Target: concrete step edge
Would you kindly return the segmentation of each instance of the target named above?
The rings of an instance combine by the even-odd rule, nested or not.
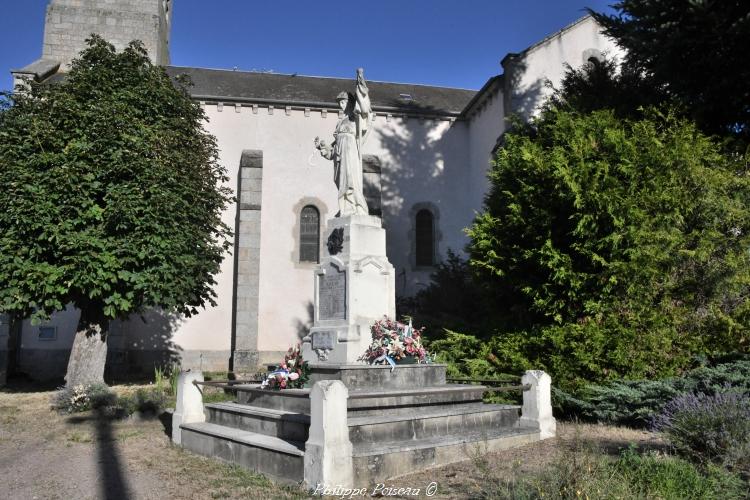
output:
[[[302,423],[309,423],[310,418],[309,415],[284,410],[280,410],[269,408],[259,407],[251,405],[239,403],[206,403],[204,408],[218,410],[224,412],[234,413],[288,421],[292,421]]]
[[[473,385],[469,386],[460,384],[447,384],[439,386],[429,386],[417,388],[412,388],[377,390],[351,390],[349,393],[349,399],[363,399],[406,396],[447,394],[467,392],[472,393],[484,393],[488,388],[487,386]]]
[[[371,425],[385,423],[415,420],[423,420],[450,416],[465,415],[470,415],[511,410],[520,410],[521,406],[511,405],[498,405],[488,404],[481,407],[464,405],[459,405],[453,408],[447,408],[440,406],[435,410],[430,410],[423,408],[419,408],[419,413],[410,415],[404,414],[398,414],[371,416],[349,417],[348,424],[350,427],[354,426]]]
[[[405,440],[380,442],[375,445],[354,444],[353,457],[363,457],[375,455],[398,453],[433,448],[437,448],[484,441],[530,434],[538,434],[539,430],[534,428],[526,427],[514,427],[492,432],[476,432],[467,434],[448,436],[441,436],[423,439],[404,441]]]
[[[276,437],[227,427],[216,424],[205,422],[198,423],[182,424],[181,429],[239,443],[244,445],[261,448],[290,455],[300,456],[304,456],[304,443],[284,440]]]

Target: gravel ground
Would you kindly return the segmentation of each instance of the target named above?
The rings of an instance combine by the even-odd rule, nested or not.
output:
[[[0,391],[0,498],[17,499],[197,499],[232,498],[267,499],[308,497],[300,489],[278,486],[258,475],[187,453],[172,445],[161,420],[132,418],[121,421],[101,420],[91,413],[61,415],[49,409],[52,392]],[[415,498],[407,495],[388,496],[399,488],[421,489],[419,497],[424,497],[428,485],[435,482],[437,490],[432,498],[474,498],[484,496],[488,483],[538,472],[573,443],[586,443],[614,453],[632,443],[646,447],[662,445],[653,434],[630,429],[589,425],[558,424],[558,438],[499,453],[469,457],[467,461],[387,481],[380,493],[391,498]],[[375,492],[373,484],[368,490],[368,496]],[[114,387],[118,391],[130,390],[123,387]]]

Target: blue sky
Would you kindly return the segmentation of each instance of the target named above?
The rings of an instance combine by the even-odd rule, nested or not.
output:
[[[499,62],[506,53],[519,51],[584,15],[584,7],[604,12],[613,0],[375,0],[367,2],[316,0],[175,0],[171,52],[173,65],[250,70],[272,70],[276,72],[322,76],[353,77],[356,66],[365,67],[367,79],[479,89],[490,76],[500,72]],[[5,0],[0,25],[0,90],[11,87],[10,69],[24,66],[41,56],[45,10],[48,0]]]

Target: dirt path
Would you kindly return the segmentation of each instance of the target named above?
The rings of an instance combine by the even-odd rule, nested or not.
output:
[[[233,498],[264,499],[308,497],[301,490],[275,485],[261,476],[193,455],[171,445],[163,424],[157,419],[147,420],[103,421],[90,414],[60,415],[49,409],[52,392],[20,393],[0,392],[0,498],[17,499],[200,499]],[[558,451],[577,443],[588,443],[614,451],[634,443],[643,446],[660,446],[653,434],[640,431],[602,426],[558,424],[559,438],[500,453],[476,456],[464,462],[386,481],[386,486],[420,488],[423,496],[426,486],[433,482],[437,483],[437,494],[431,498],[474,498],[485,495],[489,482],[538,471],[550,463]]]
[[[172,445],[159,419],[114,421],[101,420],[89,413],[74,415],[59,415],[50,409],[51,392],[27,393],[0,393],[0,498],[19,499],[108,499],[125,498],[148,499],[275,498],[298,498],[303,496],[299,491],[274,485],[263,477],[190,454]]]

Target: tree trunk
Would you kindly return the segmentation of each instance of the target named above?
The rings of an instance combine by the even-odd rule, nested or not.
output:
[[[94,323],[85,320],[82,314],[71,351],[65,378],[67,388],[83,384],[91,384],[95,383],[104,384],[104,373],[107,355],[107,321]]]

